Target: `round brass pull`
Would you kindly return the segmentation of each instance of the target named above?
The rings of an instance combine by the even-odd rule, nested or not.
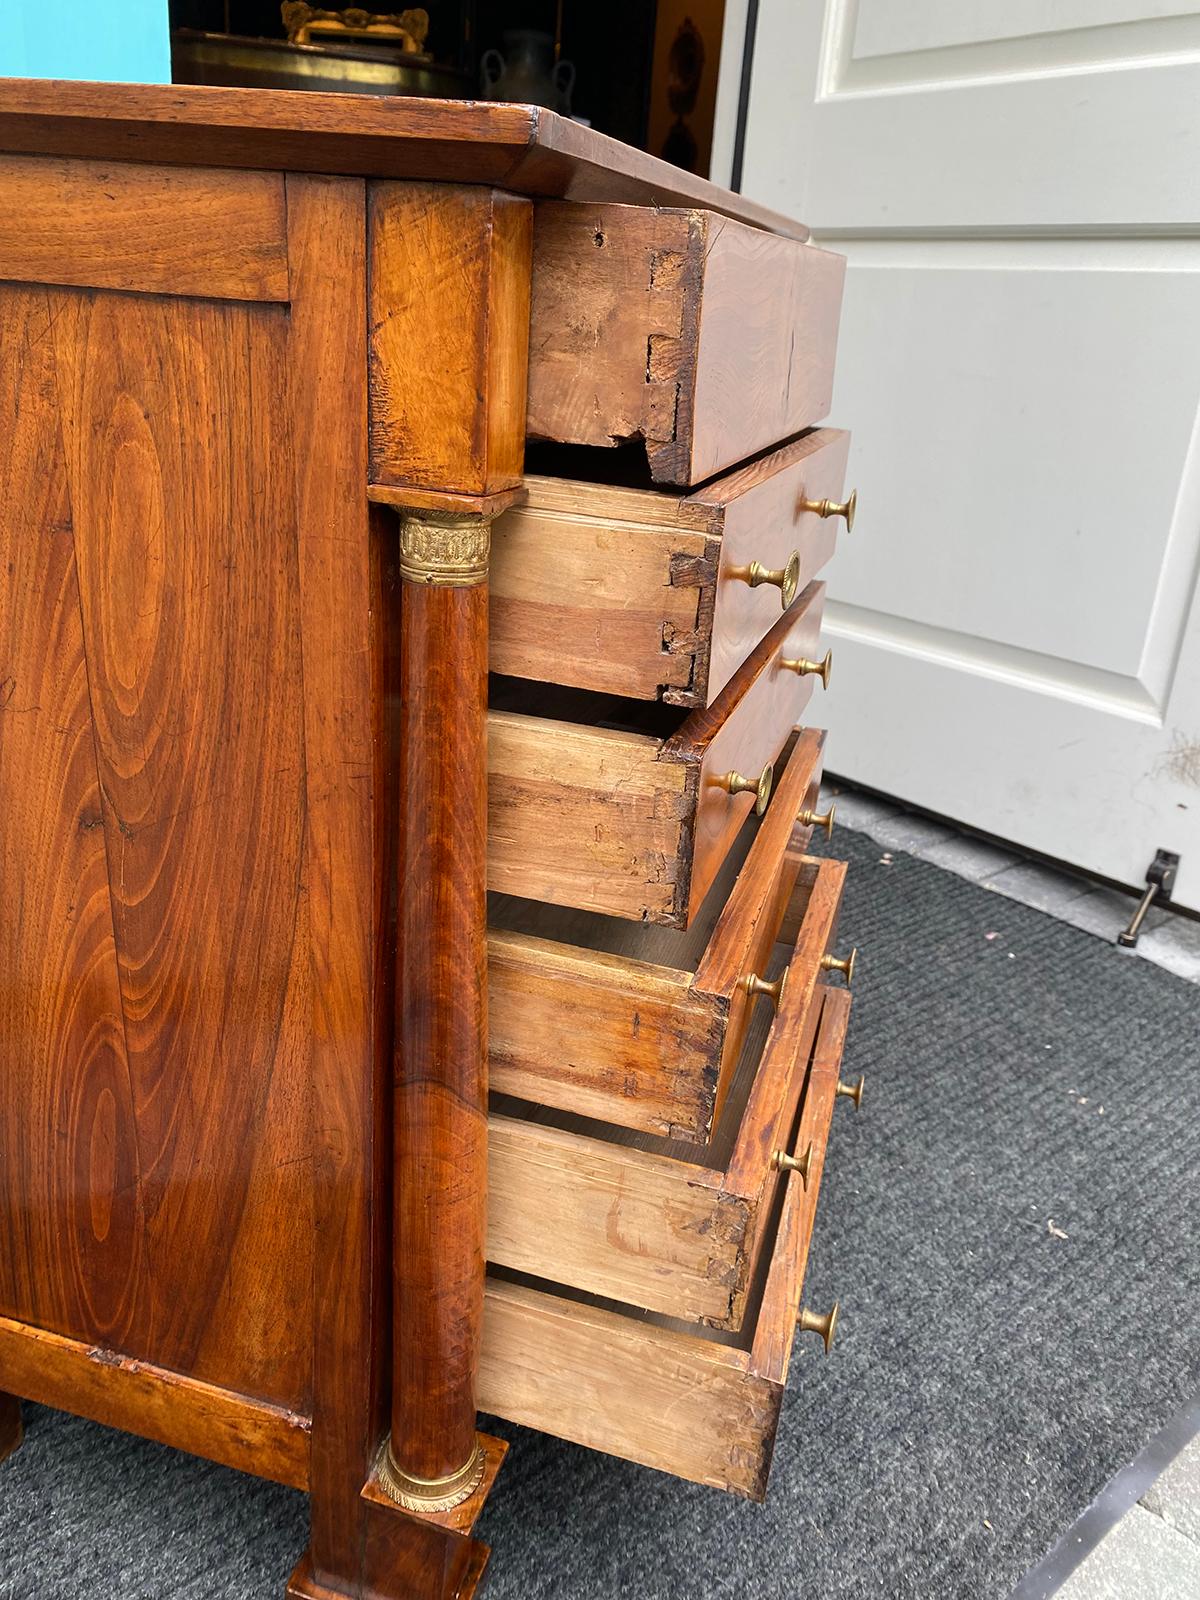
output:
[[[845,518],[847,531],[852,531],[856,511],[857,493],[855,489],[845,502],[838,503],[827,498],[816,501],[801,498],[799,502],[799,510],[813,512],[823,519],[840,516]]]
[[[836,806],[831,804],[825,813],[819,813],[812,809],[807,807],[798,812],[797,821],[801,825],[824,830],[828,838],[831,838],[836,814]]]
[[[840,1308],[839,1304],[836,1300],[831,1310],[825,1316],[820,1316],[805,1309],[801,1310],[798,1326],[803,1331],[810,1331],[819,1334],[823,1341],[826,1355],[829,1354],[836,1333]]]
[[[822,661],[817,662],[804,657],[796,658],[781,657],[779,664],[781,668],[795,672],[799,675],[813,675],[820,678],[823,688],[828,689],[831,670],[832,652],[829,648]]]
[[[810,1168],[814,1150],[810,1142],[801,1157],[779,1150],[774,1153],[774,1165],[781,1173],[796,1172],[800,1174],[805,1189],[807,1189]]]
[[[848,958],[839,958],[827,953],[820,958],[820,965],[823,970],[834,972],[839,972],[844,975],[847,988],[852,985],[857,955],[857,948],[853,948]]]
[[[725,789],[729,794],[734,795],[745,792],[755,794],[755,813],[761,816],[766,810],[772,790],[774,773],[773,764],[768,761],[757,778],[749,777],[735,771],[725,774],[716,780],[719,786]]]
[[[851,1085],[839,1079],[836,1088],[836,1096],[847,1098],[853,1102],[856,1110],[861,1109],[863,1095],[865,1084],[865,1077],[861,1074],[856,1084]]]
[[[766,584],[778,587],[781,592],[782,609],[787,610],[795,598],[798,589],[800,574],[800,557],[798,550],[793,550],[784,568],[770,569],[753,560],[748,566],[729,569],[729,576],[744,581],[753,588]]]
[[[767,996],[771,999],[773,1006],[777,1006],[780,998],[786,973],[774,980],[770,981],[764,979],[755,973],[751,972],[744,977],[743,984],[746,991],[751,997],[761,994]]]

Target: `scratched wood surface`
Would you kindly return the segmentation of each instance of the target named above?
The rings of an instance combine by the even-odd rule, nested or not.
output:
[[[702,481],[818,422],[829,412],[845,262],[841,257],[808,244],[775,236],[710,212],[546,201],[537,206],[531,312],[528,429],[531,438],[606,447],[642,440],[652,476],[657,483],[688,485]]]
[[[746,1319],[740,1331],[695,1328],[670,1315],[630,1314],[582,1293],[559,1293],[512,1276],[491,1275],[487,1285],[479,1403],[494,1414],[633,1461],[761,1501],[765,1496],[797,1322],[850,997],[829,989],[824,996],[797,1121],[795,1144],[812,1144],[814,1153],[808,1187],[792,1175],[778,1197],[752,1285]]]
[[[710,1145],[656,1138],[561,1112],[542,1111],[497,1099],[490,1122],[488,1261],[615,1300],[716,1327],[740,1328],[778,1177],[774,1153],[785,1147],[821,1008],[820,960],[828,948],[845,879],[842,864],[824,861],[803,893],[806,907],[799,940],[793,952],[779,952],[787,974],[774,1018],[767,1000],[757,1002],[758,1038],[750,1026],[735,1082],[726,1097],[720,1125]]]

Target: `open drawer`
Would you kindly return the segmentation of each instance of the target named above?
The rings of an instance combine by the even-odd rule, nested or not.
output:
[[[640,1316],[585,1298],[492,1274],[487,1285],[478,1403],[488,1412],[604,1452],[759,1500],[764,1498],[795,1330],[849,1011],[849,995],[826,989],[795,1135],[795,1147],[813,1149],[806,1188],[794,1174],[781,1194],[770,1252],[764,1252],[750,1312],[739,1334],[699,1330],[664,1317]],[[831,1339],[834,1318],[812,1318],[813,1328]]]
[[[675,710],[500,679],[494,683],[489,718],[488,887],[492,891],[646,921],[684,926],[697,911],[751,810],[768,806],[774,767],[812,694],[813,676],[797,668],[818,649],[824,584],[813,582],[765,637],[713,703],[682,720]]]
[[[491,897],[488,952],[490,1083],[501,1094],[663,1138],[707,1142],[740,1055],[755,996],[746,989],[749,973],[765,973],[793,890],[816,812],[825,734],[817,729],[799,734],[765,816],[740,834],[700,912],[685,931],[500,896]]]
[[[801,1182],[813,1152],[792,1150],[789,1141],[832,960],[830,950],[845,873],[844,863],[805,859],[794,892],[806,905],[795,950],[780,953],[761,976],[771,983],[782,958],[777,1004],[765,1044],[751,1027],[713,1139],[706,1147],[651,1137],[494,1097],[489,1124],[488,1258],[491,1263],[617,1301],[716,1327],[741,1327],[775,1191],[783,1172],[794,1167]],[[771,1016],[765,996],[758,1017]]]
[[[526,430],[529,437],[601,447],[641,439],[656,483],[696,484],[817,423],[830,409],[845,260],[836,254],[703,211],[545,201],[535,207]]]
[[[849,434],[821,428],[689,494],[533,475],[525,479],[526,498],[499,518],[492,529],[490,663],[493,672],[689,707],[709,704],[792,600],[832,557],[840,517],[852,520],[853,503],[843,498]]]

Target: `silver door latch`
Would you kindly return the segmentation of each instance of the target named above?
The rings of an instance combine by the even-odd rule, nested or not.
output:
[[[1158,849],[1146,874],[1146,888],[1133,914],[1128,927],[1117,935],[1117,944],[1131,949],[1137,945],[1143,921],[1155,899],[1170,900],[1180,860],[1180,854]]]

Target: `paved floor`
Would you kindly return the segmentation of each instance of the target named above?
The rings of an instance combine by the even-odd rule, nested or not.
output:
[[[951,825],[910,813],[893,803],[830,782],[822,791],[822,798],[836,801],[838,824],[867,834],[886,852],[900,850],[929,861],[1000,894],[1043,911],[1111,942],[1128,922],[1136,901],[1131,896],[1072,874],[1031,861],[1003,847],[960,832]],[[1200,922],[1153,908],[1142,925],[1144,931],[1133,955],[1147,959],[1192,982],[1200,983]]]
[[[1187,1600],[1200,1600],[1200,1435],[1196,1435],[1147,1486],[1136,1501],[1119,1490],[1102,1498],[1016,1593],[1023,1600]],[[866,834],[879,845],[882,859],[904,851],[1111,942],[1127,923],[1135,902],[1128,895],[1024,858],[1000,846],[960,832],[948,824],[910,813],[897,805],[829,781],[821,798],[836,801],[838,824]],[[1142,938],[1130,957],[1150,960],[1186,980],[1200,985],[1200,922],[1153,909],[1144,921]]]
[[[1196,1600],[1200,1595],[1200,1439],[1192,1441],[1057,1590],[1057,1600]]]

